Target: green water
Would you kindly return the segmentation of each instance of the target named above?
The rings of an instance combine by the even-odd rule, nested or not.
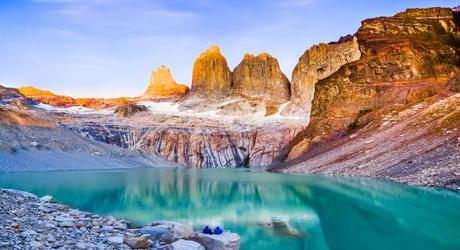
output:
[[[0,174],[0,187],[26,190],[40,195],[51,194],[59,201],[82,210],[105,215],[124,217],[138,224],[145,224],[157,219],[169,219],[191,224],[198,229],[205,224],[220,225],[228,230],[239,233],[242,238],[242,249],[431,249],[460,249],[460,194],[430,189],[410,187],[382,181],[367,179],[334,178],[314,176],[296,176],[255,172],[239,169],[215,169],[193,170],[160,168],[149,169],[106,171],[86,171]],[[288,227],[275,227],[269,226],[273,219],[286,222]]]

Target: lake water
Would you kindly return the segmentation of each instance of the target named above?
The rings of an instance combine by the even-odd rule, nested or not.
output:
[[[84,211],[126,218],[138,224],[146,224],[158,219],[181,221],[200,229],[203,225],[222,226],[227,230],[239,233],[242,238],[242,249],[404,249],[460,249],[460,195],[452,192],[406,186],[373,179],[337,178],[314,176],[300,176],[253,172],[243,169],[191,169],[160,168],[148,169],[105,171],[85,171],[0,174],[0,187],[20,189],[40,195],[50,194],[59,201]]]

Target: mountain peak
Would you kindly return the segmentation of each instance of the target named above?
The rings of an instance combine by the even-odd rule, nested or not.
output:
[[[165,65],[161,65],[154,70],[153,70],[150,83],[145,93],[144,92],[144,97],[154,97],[175,96],[184,96],[188,91],[188,87],[184,85],[177,83],[174,79],[169,68]]]

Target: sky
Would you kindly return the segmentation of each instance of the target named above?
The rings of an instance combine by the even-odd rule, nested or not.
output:
[[[265,51],[277,58],[284,73],[290,78],[293,68],[304,51],[313,45],[322,42],[336,41],[341,36],[355,33],[363,19],[379,16],[390,16],[411,7],[427,7],[436,6],[451,7],[459,5],[460,1],[404,0],[235,0],[230,1],[222,0],[0,0],[0,84],[12,87],[29,85],[76,97],[112,97],[141,95],[147,87],[152,70],[161,65],[168,65],[176,81],[190,86],[194,60],[210,45],[219,45],[232,70],[242,60],[244,53],[258,54]]]

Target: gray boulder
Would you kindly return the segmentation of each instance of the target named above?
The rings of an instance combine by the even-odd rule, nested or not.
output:
[[[205,250],[204,246],[195,241],[187,240],[180,239],[180,240],[173,242],[171,245],[172,250]]]
[[[237,233],[224,232],[219,235],[210,235],[196,232],[192,234],[191,239],[201,244],[208,250],[235,250],[239,249],[240,243],[240,239]]]

